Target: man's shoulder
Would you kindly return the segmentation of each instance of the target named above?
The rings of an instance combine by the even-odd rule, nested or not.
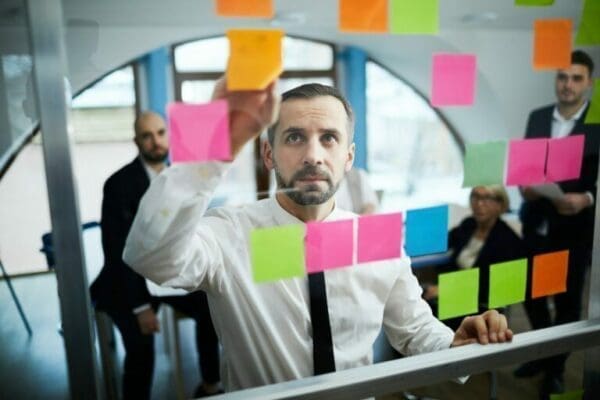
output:
[[[552,115],[553,109],[554,111],[555,104],[550,104],[535,109],[530,112],[530,117],[541,117],[549,115]]]
[[[119,169],[111,175],[109,177],[106,181],[105,186],[108,187],[125,182],[131,183],[131,180],[136,177],[141,176],[143,177],[145,172],[141,163],[138,158],[136,158],[130,162]]]

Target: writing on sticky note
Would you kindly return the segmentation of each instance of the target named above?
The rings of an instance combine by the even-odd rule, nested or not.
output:
[[[558,394],[550,394],[550,400],[583,400],[584,391],[583,389],[579,389],[579,390],[572,391]]]
[[[359,217],[358,224],[358,232],[357,259],[359,263],[397,258],[401,257],[402,239],[402,232],[403,222],[402,213],[392,213],[390,214],[367,215]]]
[[[384,33],[388,31],[388,0],[373,0],[369,1],[357,0],[339,0],[339,29],[343,32]]]
[[[455,272],[440,274],[438,278],[438,317],[440,320],[472,314],[478,312],[479,278],[479,268],[472,268]]]
[[[274,15],[273,0],[216,0],[216,12],[218,16],[237,17],[257,17],[272,18]]]
[[[592,98],[589,104],[589,107],[585,117],[584,124],[600,124],[600,79],[594,79],[594,89]]]
[[[303,276],[305,275],[304,244],[305,227],[301,225],[287,225],[274,227],[256,229],[251,232],[250,242],[251,248],[251,258],[254,280],[257,282],[264,282]]]
[[[580,178],[585,137],[583,135],[577,135],[572,135],[562,138],[550,139],[548,142],[548,151],[546,167],[546,178],[547,182],[557,182]]]
[[[481,185],[502,184],[504,180],[504,173],[507,143],[504,141],[496,141],[477,144],[467,144],[464,161],[464,170],[463,187],[472,187]]]
[[[528,185],[537,184],[545,182],[545,170],[548,140],[544,138],[534,139],[512,140],[509,142],[506,185]]]
[[[306,269],[308,273],[319,272],[328,269],[336,268],[344,266],[349,266],[353,264],[354,237],[354,220],[339,220],[341,221],[311,222],[306,224],[306,237],[305,241],[306,257]]]
[[[230,53],[226,73],[227,86],[228,90],[260,90],[265,88],[279,76],[283,70],[281,42],[284,34],[282,30],[242,30],[236,29],[227,31],[227,36],[230,43]]]
[[[406,224],[406,251],[409,256],[413,257],[423,255],[443,252],[447,250],[448,209],[447,205],[432,207],[407,211]]]
[[[489,283],[489,295],[488,308],[497,308],[525,301],[526,284],[527,280],[527,258],[494,264],[490,266]]]
[[[533,67],[537,70],[553,69],[568,68],[571,63],[571,50],[572,52],[571,40],[572,22],[568,19],[548,19],[544,20],[534,20],[534,38]]]
[[[575,45],[600,45],[600,24],[597,23],[600,18],[600,1],[596,0],[584,0],[585,2],[582,10],[582,14],[575,40]]]
[[[533,261],[532,288],[531,298],[536,298],[561,293],[566,291],[566,285],[568,268],[569,252],[567,250],[557,252],[547,253],[534,256]]]
[[[515,5],[520,6],[546,6],[554,4],[554,0],[515,0]]]
[[[218,100],[207,104],[196,104],[174,103],[170,104],[167,109],[170,141],[170,154],[172,163],[217,160],[231,160],[231,154],[227,100]]]
[[[471,54],[433,54],[432,75],[431,105],[436,107],[458,105],[462,106],[467,105],[472,105],[474,101],[476,76],[476,56]]]
[[[391,12],[390,19],[390,32],[397,34],[437,34],[439,30],[439,0],[423,0],[417,1],[391,0],[390,8]]]

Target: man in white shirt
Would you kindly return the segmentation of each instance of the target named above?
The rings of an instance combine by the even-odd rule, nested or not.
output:
[[[354,218],[355,214],[338,209],[333,196],[345,172],[351,168],[354,156],[352,111],[346,100],[334,88],[310,83],[283,94],[279,121],[269,130],[269,139],[264,145],[264,162],[268,169],[274,169],[279,191],[274,197],[236,208],[207,209],[212,194],[229,167],[229,163],[182,164],[173,166],[156,178],[143,199],[125,247],[124,259],[139,273],[160,284],[192,290],[202,289],[207,292],[217,332],[223,346],[222,380],[227,391],[241,389],[306,377],[327,371],[347,369],[372,363],[372,346],[382,326],[394,348],[407,355],[431,351],[474,342],[503,342],[513,338],[505,318],[493,310],[479,316],[467,318],[455,334],[434,317],[429,307],[421,298],[421,289],[411,271],[408,257],[358,265],[303,277],[263,283],[254,283],[250,255],[250,233],[257,228]],[[229,101],[231,139],[233,156],[275,121],[280,103],[273,84],[263,91],[227,92],[224,80],[219,80],[213,98],[225,98]],[[321,353],[328,353],[331,369],[323,369]],[[322,347],[323,325],[329,335],[330,344]],[[324,313],[314,312],[317,304],[322,305],[321,295],[326,299]],[[313,289],[319,285],[312,276],[321,276],[322,294]]]

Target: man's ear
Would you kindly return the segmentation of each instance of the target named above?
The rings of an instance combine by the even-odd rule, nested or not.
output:
[[[348,157],[345,164],[345,172],[349,172],[352,168],[355,157],[355,144],[354,142],[349,146],[348,151]]]
[[[272,171],[274,163],[273,158],[273,151],[271,146],[269,142],[269,140],[264,140],[262,143],[262,155],[264,164],[268,171]]]

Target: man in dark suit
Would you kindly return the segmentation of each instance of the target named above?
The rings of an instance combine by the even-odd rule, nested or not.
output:
[[[581,316],[582,293],[587,266],[590,262],[593,242],[594,210],[598,172],[598,155],[600,139],[600,125],[584,124],[590,104],[586,95],[592,86],[593,61],[584,51],[573,51],[571,66],[557,71],[555,82],[557,103],[535,110],[529,115],[525,138],[558,138],[570,135],[584,135],[584,152],[580,178],[558,183],[565,195],[560,200],[551,200],[540,196],[530,187],[522,187],[521,191],[524,201],[520,213],[523,226],[523,237],[531,256],[550,251],[569,250],[569,260],[566,292],[554,296],[556,311],[555,319],[552,321],[546,298],[528,300],[525,305],[532,327],[536,329],[579,320]],[[532,376],[540,372],[545,372],[542,388],[542,398],[551,393],[563,391],[563,376],[564,366],[568,353],[548,359],[524,364],[514,372],[517,377]]]
[[[159,304],[164,301],[196,321],[196,339],[203,382],[196,391],[195,397],[217,393],[220,389],[218,340],[210,316],[206,294],[200,291],[185,294],[158,296],[151,294],[144,278],[133,271],[122,259],[124,244],[138,207],[140,200],[150,184],[150,180],[164,169],[168,153],[168,138],[164,120],[157,114],[148,111],[137,118],[134,125],[135,133],[134,141],[139,151],[138,157],[112,175],[105,183],[101,217],[102,242],[105,258],[104,268],[91,286],[91,295],[97,309],[107,311],[122,334],[126,354],[124,363],[123,394],[124,399],[150,399],[154,361],[154,346],[153,333],[160,331],[156,312]]]

